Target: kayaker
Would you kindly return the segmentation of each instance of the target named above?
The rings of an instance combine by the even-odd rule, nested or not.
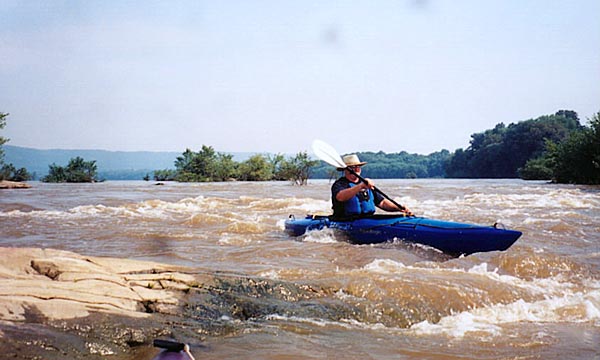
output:
[[[373,191],[375,184],[371,179],[365,178],[367,183],[363,182],[348,169],[349,168],[355,172],[360,175],[362,167],[367,162],[361,162],[357,154],[351,154],[343,157],[342,159],[348,168],[338,168],[338,171],[344,171],[344,176],[340,177],[331,187],[334,218],[344,218],[366,216],[374,214],[377,207],[390,212],[403,212],[408,215],[412,214],[408,208],[404,206],[398,207],[390,201],[377,192]]]

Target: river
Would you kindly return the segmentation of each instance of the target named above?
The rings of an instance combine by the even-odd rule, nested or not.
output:
[[[0,246],[56,248],[88,255],[140,259],[187,266],[203,272],[240,274],[265,279],[306,284],[334,289],[323,301],[340,302],[362,309],[360,315],[343,318],[333,316],[309,317],[275,313],[247,320],[243,330],[233,335],[202,338],[202,347],[192,347],[197,359],[243,358],[284,359],[300,358],[393,359],[511,358],[576,359],[600,358],[600,187],[560,185],[516,180],[465,180],[429,179],[421,180],[378,180],[377,186],[418,215],[445,220],[490,225],[497,222],[524,234],[508,251],[475,254],[454,259],[431,249],[400,242],[369,246],[353,245],[336,239],[334,234],[325,230],[294,239],[283,233],[283,223],[288,216],[330,212],[330,183],[325,180],[314,180],[304,187],[281,182],[171,183],[119,181],[91,184],[49,184],[33,182],[33,189],[0,192]]]

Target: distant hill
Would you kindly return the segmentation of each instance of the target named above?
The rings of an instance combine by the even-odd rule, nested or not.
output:
[[[38,179],[46,175],[50,165],[54,163],[61,166],[66,166],[71,158],[79,156],[88,161],[95,160],[98,167],[99,178],[110,180],[140,180],[147,174],[152,175],[153,170],[173,169],[176,158],[182,154],[185,149],[180,152],[161,152],[139,151],[132,152],[122,151],[90,150],[73,150],[55,149],[45,150],[7,145],[3,145],[6,163],[11,163],[17,168],[25,168]],[[232,153],[235,161],[244,161],[254,154],[252,153]]]

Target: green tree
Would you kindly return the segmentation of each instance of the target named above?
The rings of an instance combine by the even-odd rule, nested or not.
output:
[[[217,154],[212,146],[207,146],[203,145],[202,148],[196,155],[193,159],[192,164],[193,172],[199,175],[201,181],[213,181],[217,170]]]
[[[548,160],[553,170],[553,180],[560,183],[595,184],[600,184],[600,111],[589,120],[589,126],[571,134],[569,138],[565,141],[560,143],[550,143],[548,150]]]
[[[196,153],[187,148],[184,153],[176,159],[175,163],[176,173],[175,180],[183,182],[195,182],[218,181],[223,181],[236,176],[237,166],[232,157],[234,156],[222,153],[218,153],[210,146],[203,145],[201,150]]]
[[[218,153],[216,159],[216,165],[213,177],[215,181],[225,181],[237,178],[237,169],[238,165],[233,159],[233,155],[230,154]]]
[[[239,165],[239,179],[245,181],[267,181],[273,179],[273,170],[271,162],[263,155],[258,154],[251,157]]]
[[[319,163],[318,161],[310,159],[307,152],[299,152],[292,158],[288,160],[285,159],[279,160],[280,165],[278,169],[277,176],[278,178],[292,181],[298,185],[306,185],[310,176],[311,169]]]
[[[96,161],[86,161],[79,156],[71,159],[66,167],[59,166],[55,164],[49,165],[49,173],[46,177],[42,178],[42,182],[63,183],[65,182],[70,183],[75,183],[94,182],[98,181],[97,176],[97,168]]]
[[[192,172],[192,160],[195,155],[193,151],[188,148],[182,153],[182,155],[176,158],[175,165],[177,171],[181,173],[182,172]]]
[[[41,181],[45,182],[54,183],[63,183],[67,182],[67,177],[66,170],[64,167],[56,165],[54,162],[53,164],[49,165],[49,171],[48,175],[42,178]]]
[[[553,175],[552,165],[548,157],[542,156],[528,161],[525,166],[519,169],[519,178],[526,180],[547,180],[552,179]]]
[[[171,169],[165,169],[163,170],[157,170],[153,172],[153,177],[155,181],[172,181],[176,179],[176,171]],[[149,177],[148,175],[148,179],[149,181]]]
[[[283,154],[277,154],[273,156],[268,156],[268,160],[271,165],[273,172],[273,179],[278,181],[289,180],[286,167],[287,165],[287,160]]]
[[[2,147],[5,143],[9,141],[10,140],[1,136],[0,137],[0,164],[1,166],[4,162],[4,151]],[[2,130],[6,125],[6,117],[10,114],[0,112],[0,130]],[[0,180],[2,180],[1,177]]]
[[[28,172],[26,168],[16,169],[12,163],[10,164],[3,164],[0,168],[0,180],[4,179],[12,181],[19,182],[27,181],[32,179],[32,175]]]
[[[4,151],[2,146],[10,140],[0,136],[0,180],[7,180],[20,182],[25,181],[33,179],[31,175],[25,168],[16,169],[13,164],[5,164],[4,159]],[[6,118],[9,114],[0,112],[0,130],[6,126]]]
[[[530,174],[533,166],[521,172],[518,170],[524,167],[529,160],[541,157],[546,152],[546,141],[560,142],[567,138],[569,134],[581,128],[576,112],[568,110],[561,110],[555,114],[524,121],[506,126],[502,122],[493,129],[471,135],[470,147],[465,150],[456,151],[446,166],[447,177],[507,178],[517,177],[519,173]]]

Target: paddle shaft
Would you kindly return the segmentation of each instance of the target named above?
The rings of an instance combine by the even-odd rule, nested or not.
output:
[[[405,207],[399,204],[391,198],[388,196],[375,186],[373,186],[373,190],[378,193],[397,207],[400,211],[404,211]],[[347,170],[361,181],[366,184],[368,184],[367,180],[366,179],[362,177],[352,169],[350,167],[346,167]]]

